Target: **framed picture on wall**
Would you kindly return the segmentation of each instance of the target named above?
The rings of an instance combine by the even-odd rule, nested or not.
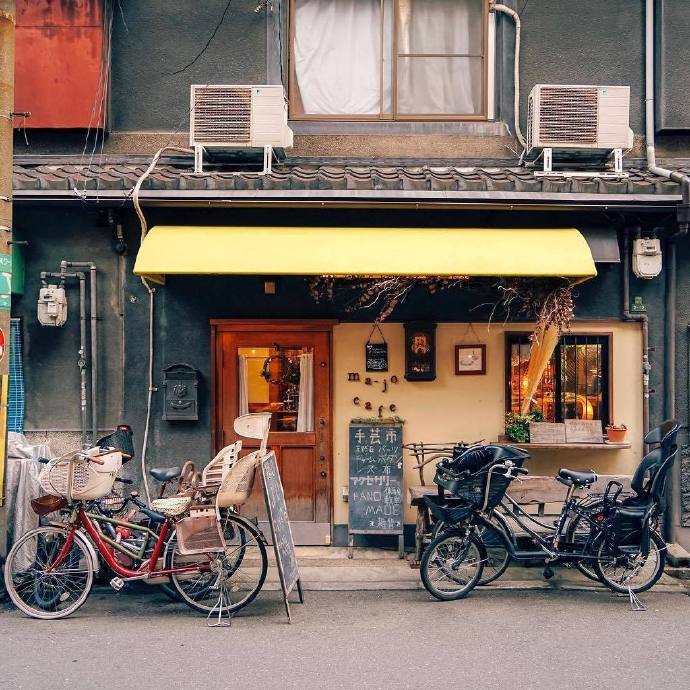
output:
[[[405,378],[409,381],[433,381],[436,377],[436,347],[435,338],[436,322],[409,322],[404,325],[405,333]]]
[[[461,344],[455,346],[455,375],[482,375],[486,373],[486,344]]]

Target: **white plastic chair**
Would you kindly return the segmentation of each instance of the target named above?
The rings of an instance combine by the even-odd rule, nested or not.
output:
[[[242,447],[242,440],[233,443],[223,448],[207,465],[202,472],[202,484],[206,486],[220,484],[224,476],[227,472],[235,463],[239,457],[239,453]]]

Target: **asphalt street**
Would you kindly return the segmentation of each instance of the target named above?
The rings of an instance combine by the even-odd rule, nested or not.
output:
[[[305,605],[293,604],[293,624],[288,626],[278,592],[265,592],[227,628],[208,628],[204,617],[154,592],[117,594],[101,587],[73,617],[60,621],[29,620],[8,605],[0,605],[0,687],[16,689],[109,688],[235,688],[519,688],[642,688],[687,689],[690,646],[690,598],[684,593],[647,593],[642,597],[649,610],[632,613],[627,600],[606,592],[538,591],[477,591],[462,602],[434,602],[424,591],[307,592]]]

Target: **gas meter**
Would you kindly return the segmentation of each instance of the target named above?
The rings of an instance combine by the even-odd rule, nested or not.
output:
[[[39,323],[45,326],[62,326],[66,323],[67,317],[67,300],[65,288],[63,286],[51,285],[45,285],[40,288],[37,308],[37,312]]]
[[[632,267],[634,273],[638,278],[649,279],[657,277],[660,273],[662,269],[662,256],[660,239],[642,238],[634,240],[633,247]]]

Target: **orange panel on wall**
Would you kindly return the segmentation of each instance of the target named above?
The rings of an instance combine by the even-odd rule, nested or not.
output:
[[[25,123],[28,128],[75,128],[102,127],[105,119],[106,103],[102,86],[105,49],[103,25],[102,0],[17,0],[16,54],[15,61],[15,111],[32,113]],[[14,122],[18,125],[25,124],[18,119]]]

